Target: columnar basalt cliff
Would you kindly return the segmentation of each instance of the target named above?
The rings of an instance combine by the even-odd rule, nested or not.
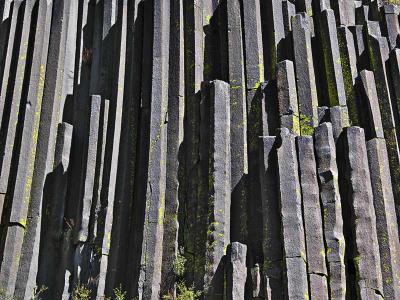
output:
[[[399,6],[378,0],[0,0],[0,299],[69,299],[73,300],[100,299],[188,300],[203,299],[400,299],[400,45]]]

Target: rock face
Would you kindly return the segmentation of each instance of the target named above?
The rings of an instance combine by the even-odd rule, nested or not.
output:
[[[122,299],[236,299],[400,299],[400,42],[399,7],[379,0],[84,0],[0,0],[0,299]]]

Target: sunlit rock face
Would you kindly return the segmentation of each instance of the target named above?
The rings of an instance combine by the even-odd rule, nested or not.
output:
[[[297,299],[400,299],[400,148],[400,29],[398,0],[101,0],[0,0],[0,300],[95,300]]]

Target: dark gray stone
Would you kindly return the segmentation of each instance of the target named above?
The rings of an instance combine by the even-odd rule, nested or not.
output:
[[[278,193],[279,189],[277,181],[276,137],[261,137],[260,142],[262,149],[260,153],[260,175],[262,191],[263,227],[263,251],[264,255],[263,270],[263,275],[265,291],[269,299],[281,299],[283,296],[282,292],[284,287],[283,278],[283,246],[281,238],[281,220],[279,206]]]
[[[374,74],[370,71],[364,70],[360,72],[360,83],[362,91],[361,104],[364,108],[366,103],[367,109],[368,109],[365,118],[364,123],[365,131],[367,139],[376,138],[384,138],[384,133],[382,125],[381,115],[375,81]]]
[[[378,239],[377,237],[376,220],[370,174],[367,156],[367,152],[364,133],[363,129],[358,127],[351,127],[346,130],[344,142],[345,162],[345,171],[346,181],[348,185],[346,191],[346,207],[350,207],[350,214],[351,233],[353,244],[353,248],[349,250],[349,254],[355,265],[356,271],[356,281],[361,295],[363,289],[370,289],[377,293],[383,295],[381,270]]]
[[[227,248],[231,239],[230,235],[231,205],[230,192],[231,188],[230,183],[231,174],[230,137],[230,110],[229,85],[221,81],[213,81],[210,90],[209,118],[210,122],[206,123],[209,127],[209,134],[208,147],[209,151],[208,188],[208,196],[207,241],[205,265],[204,288],[205,297],[218,297],[223,294],[224,280],[220,264],[224,264],[222,260],[226,253]]]
[[[244,62],[244,56],[242,40],[242,34],[240,4],[239,0],[227,0],[227,7],[228,29],[228,49],[230,94],[231,126],[231,178],[232,200],[232,218],[239,221],[232,223],[232,241],[247,242],[247,217],[246,210],[248,198],[248,193],[245,178],[248,173],[247,138],[247,111],[246,104]]]
[[[330,298],[344,298],[346,291],[346,284],[344,260],[345,242],[343,232],[343,226],[341,200],[339,192],[338,171],[336,161],[336,149],[333,134],[332,125],[329,123],[322,123],[315,131],[314,140],[315,138],[315,147],[317,163],[317,170],[320,188],[320,194],[322,206],[327,259],[327,265],[330,278],[329,284],[330,286]]]
[[[312,53],[311,48],[311,41],[310,24],[309,17],[305,13],[299,14],[292,18],[293,37],[294,57],[296,72],[296,77],[298,90],[298,94],[300,125],[301,135],[311,135],[314,127],[318,124],[318,114],[317,110],[318,104]]]
[[[277,66],[277,86],[278,102],[280,121],[280,126],[288,129],[292,132],[296,134],[300,134],[300,127],[299,112],[297,98],[297,93],[294,68],[293,63],[294,62],[287,60],[280,62]]]
[[[325,259],[326,253],[324,242],[323,225],[322,221],[320,201],[316,167],[316,163],[314,155],[314,145],[312,137],[299,137],[296,139],[297,145],[300,179],[302,198],[302,202],[304,214],[304,225],[307,255],[307,269],[309,276],[311,290],[311,296],[318,296],[318,298],[328,299],[328,292],[326,279],[327,275],[327,271]],[[316,273],[318,276],[311,276]]]
[[[227,289],[227,299],[245,299],[245,287],[247,274],[246,261],[247,250],[247,246],[237,242],[233,242],[228,249],[228,258]]]
[[[346,95],[342,70],[341,59],[339,48],[335,17],[334,11],[330,9],[322,10],[318,24],[320,24],[320,32],[325,65],[325,72],[326,76],[329,101],[328,102],[329,106],[339,105],[342,106],[346,105]]]
[[[303,224],[301,196],[301,189],[298,176],[298,165],[295,142],[295,137],[290,133],[288,129],[283,128],[280,132],[279,141],[280,145],[277,149],[279,189],[280,211],[282,225],[283,245],[286,269],[287,291],[287,296],[291,299],[308,294],[308,284],[306,268],[306,259],[305,236]]]
[[[376,217],[376,228],[379,247],[383,286],[383,291],[385,298],[396,299],[400,297],[400,276],[400,263],[398,259],[400,248],[396,215],[396,209],[393,196],[388,157],[385,140],[375,138],[367,142],[367,149],[372,188],[374,199],[374,205]]]
[[[152,80],[151,84],[152,88],[150,97],[151,101],[148,105],[150,112],[150,130],[148,139],[149,151],[145,200],[146,205],[144,219],[144,232],[142,244],[141,267],[138,291],[139,291],[139,298],[150,299],[158,299],[160,295],[163,233],[165,202],[167,131],[166,121],[168,88],[167,81],[160,82],[160,78],[168,78],[168,56],[169,30],[170,21],[169,17],[170,7],[170,1],[154,2],[153,18],[154,34],[153,41]],[[110,206],[107,212],[106,227],[108,223],[110,228],[108,232],[111,233],[112,216],[112,210]],[[115,178],[117,169],[118,155],[118,151],[113,156],[115,159],[115,166],[111,174],[115,185]],[[119,144],[119,134],[114,133],[114,138],[115,144]],[[109,205],[113,198],[112,190],[110,187],[110,193],[108,197]],[[126,66],[121,62],[121,69]],[[120,129],[120,123],[119,128],[115,128],[117,133]],[[124,78],[121,73],[121,81]],[[117,110],[119,116],[121,112]]]
[[[349,114],[349,118],[352,125],[359,125],[360,123],[356,95],[356,91],[355,87],[356,83],[356,79],[358,75],[357,66],[357,60],[356,49],[354,41],[353,35],[349,29],[345,25],[337,28],[338,33],[338,37],[340,54],[344,85],[346,96],[346,104],[348,108]]]

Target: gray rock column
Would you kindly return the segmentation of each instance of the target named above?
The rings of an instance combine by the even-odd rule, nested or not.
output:
[[[307,298],[309,294],[308,291],[308,283],[306,266],[307,260],[305,245],[305,236],[303,224],[301,196],[301,189],[298,174],[298,165],[295,142],[295,137],[290,133],[288,129],[283,128],[280,133],[279,140],[280,145],[277,149],[279,190],[280,212],[281,217],[285,266],[285,281],[287,285],[284,290],[287,298],[294,299]]]
[[[231,126],[231,167],[232,209],[233,219],[238,221],[232,223],[232,240],[243,242],[247,240],[247,215],[246,211],[247,207],[248,195],[246,180],[248,173],[247,133],[247,118],[246,95],[245,87],[246,85],[244,69],[244,56],[242,40],[241,12],[239,0],[227,0],[228,38],[228,51],[230,94]]]
[[[226,295],[227,299],[245,299],[245,288],[247,273],[246,260],[247,250],[247,246],[234,241],[228,248],[227,265],[228,263],[227,272],[227,293]]]
[[[305,237],[306,241],[307,263],[307,271],[309,275],[310,295],[312,299],[329,299],[328,293],[326,259],[326,252],[324,242],[323,225],[321,213],[320,196],[317,176],[316,163],[314,155],[314,145],[312,137],[298,137],[296,140],[298,155],[299,169],[303,210]]]
[[[338,171],[336,161],[336,149],[333,134],[332,125],[329,123],[322,123],[316,130],[314,135],[318,177],[323,214],[323,227],[325,238],[328,271],[329,277],[330,298],[335,299],[344,299],[346,291],[346,284],[344,260],[345,242],[343,232],[343,225],[341,201],[339,192]]]
[[[263,232],[263,250],[264,258],[262,271],[265,290],[268,299],[282,299],[284,286],[283,279],[283,246],[281,236],[281,221],[279,205],[279,188],[277,180],[277,176],[276,137],[269,136],[260,138],[261,153],[260,154],[260,177],[262,192]]]
[[[208,177],[207,193],[208,197],[207,201],[208,205],[207,230],[207,242],[205,260],[204,293],[204,298],[215,298],[222,297],[224,288],[224,277],[223,273],[224,265],[224,257],[231,238],[230,237],[231,204],[230,193],[231,174],[230,139],[230,106],[229,85],[221,81],[212,81],[210,89],[209,106],[206,105],[209,109],[208,113],[209,121],[203,125],[209,126],[207,141],[203,141],[208,145]]]
[[[348,228],[350,235],[350,241],[348,255],[348,259],[352,260],[356,269],[356,282],[358,295],[361,297],[372,294],[378,294],[383,295],[381,270],[378,239],[377,237],[376,220],[373,195],[371,184],[370,171],[368,163],[366,146],[364,134],[364,129],[357,127],[350,127],[346,131],[344,142],[343,154],[345,158],[345,171],[343,174],[347,183],[345,204],[346,202],[346,209],[350,209],[349,215],[351,219],[349,224],[352,228]]]
[[[167,133],[166,116],[167,110],[168,88],[167,81],[163,79],[163,85],[159,83],[160,78],[168,79],[168,60],[169,30],[170,21],[169,17],[170,7],[170,1],[154,1],[153,20],[154,31],[153,42],[152,78],[151,87],[151,102],[148,104],[150,112],[150,124],[148,164],[145,201],[144,224],[141,259],[141,267],[138,290],[139,292],[139,299],[158,299],[160,294],[163,234],[163,230],[165,202],[166,165]]]
[[[301,135],[311,135],[318,123],[318,114],[317,110],[318,104],[313,61],[311,46],[311,25],[309,17],[305,13],[301,13],[292,18],[293,38],[294,56],[294,60],[296,71],[296,77],[298,92],[300,127]]]
[[[371,178],[371,182],[374,199],[374,204],[376,219],[376,228],[379,246],[380,259],[383,285],[383,291],[385,298],[392,299],[396,299],[400,297],[400,262],[398,258],[400,254],[400,248],[397,221],[395,211],[395,206],[390,175],[388,156],[386,148],[385,139],[375,138],[367,142],[367,148],[369,167]]]

